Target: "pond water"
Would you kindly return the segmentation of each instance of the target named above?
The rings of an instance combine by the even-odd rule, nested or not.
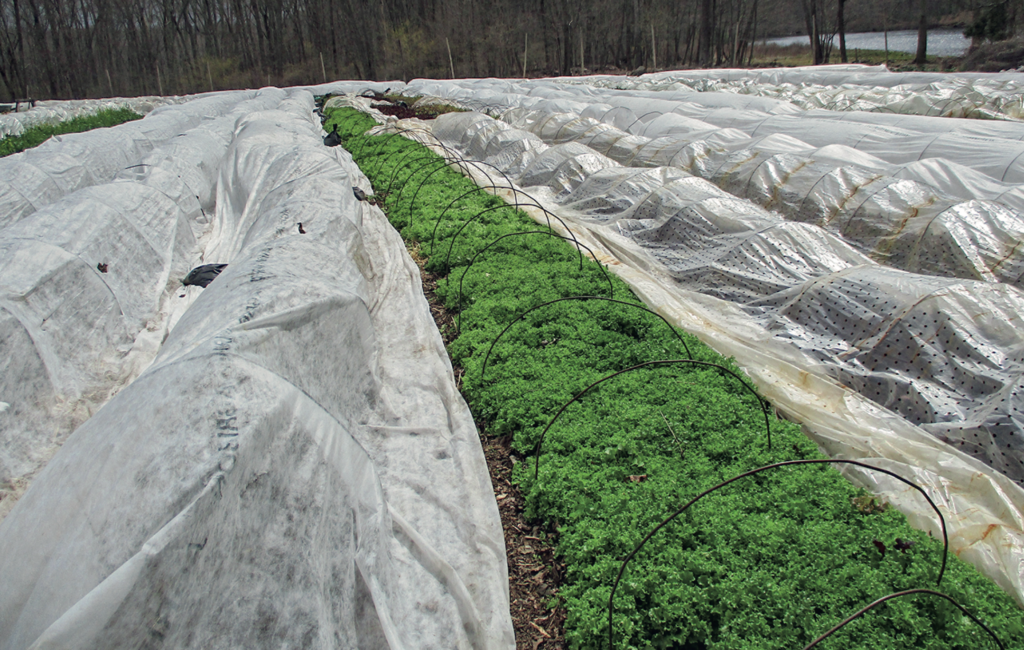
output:
[[[927,55],[946,56],[964,56],[972,40],[963,36],[962,30],[944,29],[933,29],[928,32]],[[885,50],[884,32],[846,34],[847,51],[852,57],[854,49]],[[917,30],[902,30],[888,32],[888,46],[890,51],[897,51],[915,53],[917,48]],[[797,44],[810,44],[807,35],[767,39],[767,43],[782,45]],[[838,53],[838,34],[834,41],[834,51]]]

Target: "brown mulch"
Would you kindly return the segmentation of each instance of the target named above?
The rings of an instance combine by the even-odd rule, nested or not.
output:
[[[386,115],[393,116],[399,119],[404,119],[417,118],[423,120],[431,120],[436,119],[439,115],[451,111],[437,106],[431,106],[419,108],[414,108],[407,105],[388,103],[381,103],[377,104],[371,104],[371,108],[376,109]]]
[[[399,119],[406,119],[420,117],[416,110],[410,107],[387,103],[380,103],[378,104],[371,104],[371,108],[377,109],[382,113],[386,115],[393,116]]]
[[[554,544],[557,540],[557,534],[549,530],[544,531],[527,523],[522,516],[524,501],[517,487],[511,481],[512,468],[518,460],[511,448],[509,439],[486,436],[481,430],[481,440],[496,495],[504,533],[508,565],[512,617],[515,631],[517,648],[530,650],[566,648],[563,629],[567,613],[556,596],[565,574],[565,566],[554,554]]]
[[[512,480],[512,471],[515,464],[524,461],[512,450],[510,437],[498,438],[486,435],[483,424],[478,422],[478,429],[502,521],[508,565],[511,611],[518,650],[552,650],[565,648],[564,629],[566,613],[557,595],[565,574],[565,565],[553,554],[558,532],[529,524],[523,517],[524,498]],[[438,275],[424,271],[425,258],[420,254],[418,244],[409,246],[409,252],[419,267],[424,293],[446,346],[457,337],[454,318],[435,296]],[[461,388],[462,368],[454,367],[457,386]]]

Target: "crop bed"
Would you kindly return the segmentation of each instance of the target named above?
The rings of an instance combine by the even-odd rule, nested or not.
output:
[[[371,108],[375,109],[383,114],[401,119],[416,118],[426,120],[435,119],[440,115],[452,112],[460,112],[464,110],[455,106],[443,103],[435,103],[425,106],[415,104],[419,97],[409,97],[399,94],[387,94],[370,92],[362,96],[377,102],[371,104]]]
[[[948,594],[993,631],[1006,648],[1023,648],[1024,615],[1004,591],[951,555],[938,587],[944,543],[908,526],[902,514],[856,489],[828,463],[781,466],[739,479],[700,500],[661,529],[632,557],[642,539],[694,497],[742,473],[783,461],[824,459],[796,424],[771,417],[770,446],[762,402],[735,364],[645,310],[624,284],[588,258],[587,253],[447,167],[442,158],[404,137],[364,135],[375,122],[353,109],[328,110],[327,130],[336,124],[344,144],[374,185],[377,199],[407,241],[418,242],[426,270],[442,276],[435,293],[457,316],[456,331],[445,332],[453,364],[463,367],[462,390],[476,417],[490,435],[510,436],[519,461],[512,475],[525,498],[525,517],[558,530],[557,552],[566,566],[566,582],[558,595],[569,614],[564,631],[572,648],[609,647],[609,596],[621,570],[614,597],[614,648],[765,649],[802,647],[870,602],[897,591],[925,587]],[[962,648],[997,647],[985,630],[945,599],[919,593],[891,600],[851,622],[819,645],[826,648]],[[559,300],[577,296],[596,296],[608,299]]]
[[[42,124],[27,129],[19,135],[7,137],[0,139],[0,157],[11,155],[39,145],[54,135],[58,135],[88,131],[94,129],[114,126],[144,117],[129,108],[120,109],[104,109],[93,115],[81,116],[55,124]]]

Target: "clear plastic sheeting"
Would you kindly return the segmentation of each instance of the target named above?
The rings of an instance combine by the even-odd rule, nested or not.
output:
[[[720,128],[734,128],[753,136],[786,134],[816,147],[841,144],[872,155],[893,164],[907,163],[926,158],[945,158],[983,173],[1000,182],[1019,183],[1024,179],[1024,144],[1019,139],[1024,133],[1024,126],[1013,125],[1013,137],[976,134],[975,121],[963,120],[968,125],[953,125],[944,133],[918,130],[911,124],[896,126],[882,120],[869,122],[853,119],[838,119],[843,113],[820,111],[773,113],[744,106],[732,106],[730,100],[741,96],[713,93],[668,93],[657,97],[667,104],[673,104],[672,111]],[[652,98],[616,93],[601,100],[615,107],[630,109],[641,118],[653,119],[657,114],[649,105]],[[983,121],[984,131],[993,131]]]
[[[723,354],[734,357],[776,407],[803,424],[809,435],[831,456],[868,461],[922,484],[943,511],[951,530],[951,548],[1024,603],[1024,436],[1024,393],[1019,387],[1024,364],[1023,330],[1024,296],[1014,286],[915,274],[874,263],[827,230],[815,225],[790,222],[681,169],[610,167],[593,172],[570,192],[558,196],[548,185],[525,188],[539,202],[565,219],[576,235],[623,277],[646,303]],[[938,533],[938,524],[926,503],[901,484],[867,472],[846,470],[847,476],[895,503],[915,526]],[[485,173],[466,166],[479,183],[494,183]],[[435,121],[435,134],[444,133],[446,116]],[[536,209],[533,218],[544,222],[545,216]],[[701,158],[698,149],[690,148],[690,157]]]
[[[52,137],[40,146],[0,159],[0,229],[78,189],[111,181],[124,169],[134,164],[160,144],[184,131],[225,114],[241,101],[252,98],[256,91],[232,91],[210,95],[180,105],[170,105],[155,109],[142,119],[109,128]]]
[[[1024,215],[992,200],[961,201],[936,191],[934,186],[909,179],[877,174],[855,165],[839,166],[814,162],[812,156],[740,150],[725,158],[711,178],[729,192],[785,214],[788,218],[823,226],[886,265],[913,272],[1024,285],[1024,253],[1017,244],[1024,235]],[[906,176],[923,176],[912,172]]]
[[[522,184],[527,186],[546,185],[554,190],[558,195],[569,192],[591,174],[599,170],[618,165],[609,158],[597,153],[585,146],[578,143],[570,143],[552,147],[539,154],[521,173]]]
[[[125,179],[79,190],[0,231],[0,332],[0,354],[5,360],[0,378],[0,399],[7,404],[0,417],[0,516],[8,512],[33,476],[78,424],[148,365],[170,324],[165,313],[169,303],[185,303],[175,298],[181,279],[199,258],[196,239],[208,228],[204,205],[210,209],[218,161],[225,155],[237,118],[251,110],[276,106],[284,97],[284,91],[264,91],[235,107],[235,113],[193,129],[155,149],[143,164],[131,167]]]
[[[165,97],[155,96],[144,97],[72,100],[49,100],[37,101],[33,106],[0,116],[0,138],[21,135],[26,128],[42,125],[54,125],[78,117],[93,115],[103,110],[127,108],[141,115],[145,115],[158,107],[183,103],[193,98],[176,96]]]
[[[514,129],[503,123],[476,112],[449,113],[445,120],[435,121],[432,130],[435,137],[464,151],[472,158],[483,161],[506,173],[521,174],[531,165],[538,155],[550,148],[540,138],[532,133],[518,129]]]
[[[486,156],[488,142],[493,134],[508,129],[507,125],[477,113],[467,112],[451,114],[453,116],[437,123],[433,131],[438,138],[450,143],[460,149],[471,152],[473,156],[478,157]]]
[[[455,388],[452,370],[420,287],[419,270],[380,210],[353,197],[352,186],[370,187],[345,151],[324,148],[309,93],[293,91],[277,108],[240,119],[220,168],[214,226],[205,248],[206,260],[229,264],[180,317],[151,366],[79,428],[40,474],[0,527],[0,648],[133,646],[149,642],[157,633],[163,644],[219,648],[274,647],[514,648],[503,536],[489,477],[471,414]]]

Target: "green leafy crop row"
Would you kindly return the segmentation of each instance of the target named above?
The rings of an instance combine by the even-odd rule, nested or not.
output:
[[[16,136],[10,136],[0,139],[0,157],[7,156],[40,145],[52,136],[86,131],[98,128],[115,126],[130,121],[141,119],[141,115],[128,108],[104,109],[92,115],[76,117],[56,124],[44,124],[28,128],[21,134]]]
[[[562,301],[532,312],[503,336],[491,353],[484,376],[482,363],[494,339],[516,316],[544,302],[575,295],[608,295],[608,280],[594,261],[581,264],[574,244],[544,234],[548,228],[482,191],[422,146],[402,137],[363,135],[374,122],[351,108],[329,112],[327,128],[337,123],[345,145],[372,182],[393,224],[427,256],[426,269],[444,275],[449,248],[451,268],[436,293],[451,310],[461,305],[461,330],[449,349],[453,362],[464,367],[463,392],[477,418],[491,435],[511,435],[519,461],[515,476],[527,498],[526,517],[558,526],[558,551],[567,565],[567,582],[559,595],[569,612],[565,634],[574,648],[607,648],[609,594],[622,560],[653,527],[695,495],[742,472],[783,460],[823,458],[795,423],[772,419],[772,450],[768,451],[763,413],[757,399],[733,377],[716,368],[686,364],[647,367],[609,379],[567,408],[545,437],[538,479],[534,481],[535,445],[554,413],[579,392],[606,375],[643,362],[688,357],[677,336],[656,316],[615,303]],[[828,464],[777,468],[738,481],[706,497],[658,533],[631,562],[615,596],[617,648],[798,649],[864,605],[897,590],[934,587],[942,557],[942,542],[909,527],[901,513],[869,499]],[[840,649],[972,649],[994,647],[989,637],[951,604],[937,598],[917,595],[891,601],[851,623],[818,647]],[[952,555],[941,588],[993,629],[1007,647],[1022,647],[1024,616],[1005,592]],[[681,334],[695,359],[739,369],[691,336]],[[640,305],[625,285],[613,276],[614,298]]]

